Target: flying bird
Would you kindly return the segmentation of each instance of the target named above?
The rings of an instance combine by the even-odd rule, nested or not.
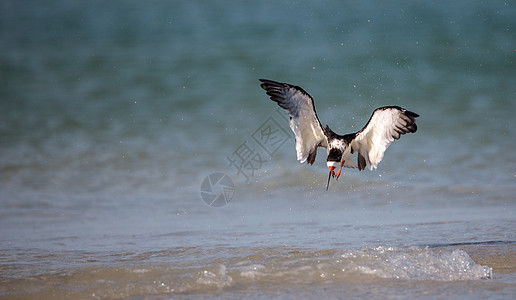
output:
[[[308,93],[298,86],[260,78],[262,88],[266,91],[266,94],[290,115],[290,127],[295,134],[297,158],[301,163],[307,163],[313,166],[316,156],[318,147],[325,148],[328,154],[327,159],[327,166],[329,170],[327,189],[332,176],[338,180],[341,173],[342,167],[351,168],[357,168],[361,171],[367,167],[371,170],[376,169],[382,159],[387,148],[394,140],[407,133],[413,133],[417,132],[416,119],[420,115],[398,106],[386,106],[375,109],[366,125],[359,132],[342,135],[337,134],[330,129],[328,125],[323,127],[317,115],[313,99]],[[350,159],[350,155],[357,152],[357,163]]]

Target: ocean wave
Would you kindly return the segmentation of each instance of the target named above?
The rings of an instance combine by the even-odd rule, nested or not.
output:
[[[195,262],[186,259],[184,263],[166,264],[166,257],[160,256],[161,263],[152,262],[153,254],[148,254],[149,261],[141,263],[142,253],[137,261],[126,260],[121,266],[119,262],[107,267],[105,263],[95,267],[88,267],[32,277],[15,278],[6,280],[2,294],[9,295],[10,289],[32,293],[51,290],[57,294],[69,294],[72,286],[78,296],[92,296],[101,298],[124,297],[145,294],[165,294],[220,293],[228,289],[260,290],[275,289],[290,289],[300,285],[324,285],[330,283],[372,282],[385,279],[401,281],[425,281],[444,282],[489,279],[493,277],[492,268],[475,263],[465,251],[458,249],[433,248],[429,247],[410,247],[406,248],[383,246],[369,246],[354,250],[329,249],[319,250],[288,248],[284,247],[260,249],[219,249],[215,252],[224,253],[221,256]]]

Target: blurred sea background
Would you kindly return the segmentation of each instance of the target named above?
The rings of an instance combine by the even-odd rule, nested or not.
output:
[[[516,1],[123,1],[6,1],[0,2],[0,298],[69,299],[128,298],[132,299],[223,298],[228,299],[398,298],[514,299],[516,290]],[[321,149],[313,167],[296,161],[294,138],[283,111],[259,88],[259,77],[299,85],[314,97],[319,119],[338,133],[352,133],[363,127],[376,106],[398,105],[420,114],[417,133],[406,135],[391,145],[377,171],[348,170],[326,190],[326,153]],[[226,185],[215,184],[224,175]]]

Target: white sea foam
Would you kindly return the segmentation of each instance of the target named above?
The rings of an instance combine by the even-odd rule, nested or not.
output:
[[[271,253],[270,249],[263,251],[263,257],[269,258],[254,260],[250,257],[243,261],[230,262],[224,265],[220,265],[201,271],[196,283],[204,285],[212,285],[222,288],[237,284],[243,284],[250,280],[257,283],[264,282],[297,282],[308,283],[323,280],[353,281],[357,278],[380,278],[423,281],[455,281],[488,279],[492,278],[492,268],[475,263],[465,251],[456,249],[417,247],[402,248],[398,247],[378,246],[374,247],[364,247],[360,249],[351,251],[345,250],[324,250],[318,251],[296,250],[294,255],[290,253]]]
[[[367,247],[353,253],[346,253],[341,256],[345,259],[343,265],[345,270],[356,270],[365,274],[375,275],[384,278],[392,278],[410,280],[432,280],[445,281],[464,280],[487,279],[492,278],[492,268],[476,264],[466,252],[461,250],[446,251],[427,248],[413,247],[407,249],[379,246],[381,247]]]
[[[208,269],[204,270],[200,273],[199,277],[196,282],[202,285],[212,285],[218,288],[222,288],[228,286],[230,286],[233,281],[232,277],[226,274],[226,265],[220,264],[209,270]]]

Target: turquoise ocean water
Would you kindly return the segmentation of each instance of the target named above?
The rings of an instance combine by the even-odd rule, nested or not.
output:
[[[0,298],[72,299],[121,298],[141,299],[202,298],[308,299],[317,298],[513,298],[516,293],[516,150],[516,1],[359,1],[86,1],[51,1],[3,1],[0,5]],[[397,104],[420,114],[417,133],[408,135],[393,143],[376,171],[347,170],[325,190],[328,173],[322,148],[313,167],[296,162],[294,139],[284,112],[271,102],[259,86],[259,77],[300,85],[313,96],[320,120],[339,133],[359,131],[376,107]]]

